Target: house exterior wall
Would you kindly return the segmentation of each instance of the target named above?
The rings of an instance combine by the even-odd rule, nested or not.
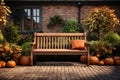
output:
[[[47,28],[47,25],[49,21],[50,17],[54,16],[55,15],[60,15],[63,19],[65,21],[71,18],[73,18],[77,20],[78,18],[78,7],[74,5],[43,5],[42,8],[42,26],[43,32],[62,32],[63,28],[64,27],[60,27],[60,26],[50,29]]]

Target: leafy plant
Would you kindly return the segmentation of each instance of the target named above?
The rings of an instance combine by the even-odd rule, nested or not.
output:
[[[26,42],[21,45],[22,51],[22,55],[30,55],[31,47],[31,42]]]
[[[5,37],[8,42],[13,43],[17,43],[19,40],[19,32],[18,34],[19,30],[18,32],[18,26],[13,24],[13,23],[7,26],[9,27],[6,27],[6,33]]]
[[[64,21],[60,15],[55,15],[51,17],[50,18],[49,23],[47,25],[48,28],[55,27],[57,25],[64,25]]]
[[[98,56],[98,54],[100,58],[110,57],[114,55],[113,52],[114,49],[115,51],[115,47],[113,47],[110,43],[103,41],[90,41],[90,50],[92,55],[94,55]]]
[[[104,37],[103,40],[108,42],[113,46],[117,49],[114,51],[115,56],[116,55],[119,55],[120,57],[120,37],[117,33],[113,32],[111,32],[107,33]]]
[[[9,7],[7,6],[5,6],[4,0],[1,0],[0,7],[0,27],[2,25],[6,25],[7,21],[7,17],[10,15],[11,11]]]
[[[116,25],[119,25],[119,21],[116,16],[114,12],[116,10],[113,10],[106,6],[102,6],[104,7],[96,7],[91,9],[87,17],[84,19],[83,24],[86,30],[88,30],[90,32],[94,32],[98,34],[98,37],[100,41],[100,33],[108,32],[109,31],[113,31]]]
[[[65,33],[72,33],[83,32],[83,31],[82,27],[81,29],[79,24],[74,18],[73,20],[72,18],[68,20],[65,25],[63,31]]]
[[[22,49],[21,48],[21,47],[15,44],[10,43],[6,43],[4,44],[0,44],[0,59],[6,62],[13,59],[13,58],[17,58],[18,59],[20,57]]]
[[[112,44],[114,46],[120,45],[120,36],[116,33],[114,32],[110,32],[108,33],[104,36],[103,40],[108,42]]]

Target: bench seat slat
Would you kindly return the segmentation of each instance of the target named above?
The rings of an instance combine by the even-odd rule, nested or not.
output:
[[[75,52],[78,53],[86,53],[88,51],[86,50],[78,50],[66,49],[34,49],[33,52],[36,53],[34,52],[43,53],[48,53],[52,52],[61,53],[69,53],[67,52],[72,53],[74,54]],[[34,55],[34,54],[33,53],[33,55]]]

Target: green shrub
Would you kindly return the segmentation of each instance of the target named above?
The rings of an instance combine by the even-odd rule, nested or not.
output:
[[[13,24],[11,24],[7,27],[6,28],[6,36],[5,37],[8,42],[13,43],[17,43],[19,40],[19,32],[18,34],[19,30],[18,32],[18,26]]]
[[[114,55],[113,51],[115,50],[115,47],[114,47],[109,43],[105,41],[90,41],[90,52],[92,55],[96,55],[97,57],[97,53],[98,54],[102,56],[100,58],[110,57]]]
[[[114,46],[120,45],[120,37],[117,33],[113,32],[109,32],[104,36],[103,40],[108,42],[112,44]]]
[[[22,55],[30,55],[31,47],[31,42],[26,42],[21,45],[22,51]]]
[[[79,23],[74,19],[69,19],[66,23],[63,30],[64,33],[72,33],[83,32],[83,31],[82,27],[81,29]]]
[[[47,25],[48,28],[51,28],[56,26],[57,25],[64,25],[64,21],[60,15],[55,15],[51,17],[50,18],[49,23]]]

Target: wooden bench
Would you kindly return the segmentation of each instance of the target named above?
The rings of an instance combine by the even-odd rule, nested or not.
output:
[[[31,65],[33,65],[33,56],[40,55],[87,55],[87,65],[89,65],[89,45],[86,40],[86,33],[36,33],[35,31],[34,36],[34,41],[32,45],[31,54]],[[84,50],[74,50],[71,48],[72,40],[85,40],[85,45],[86,49]]]

